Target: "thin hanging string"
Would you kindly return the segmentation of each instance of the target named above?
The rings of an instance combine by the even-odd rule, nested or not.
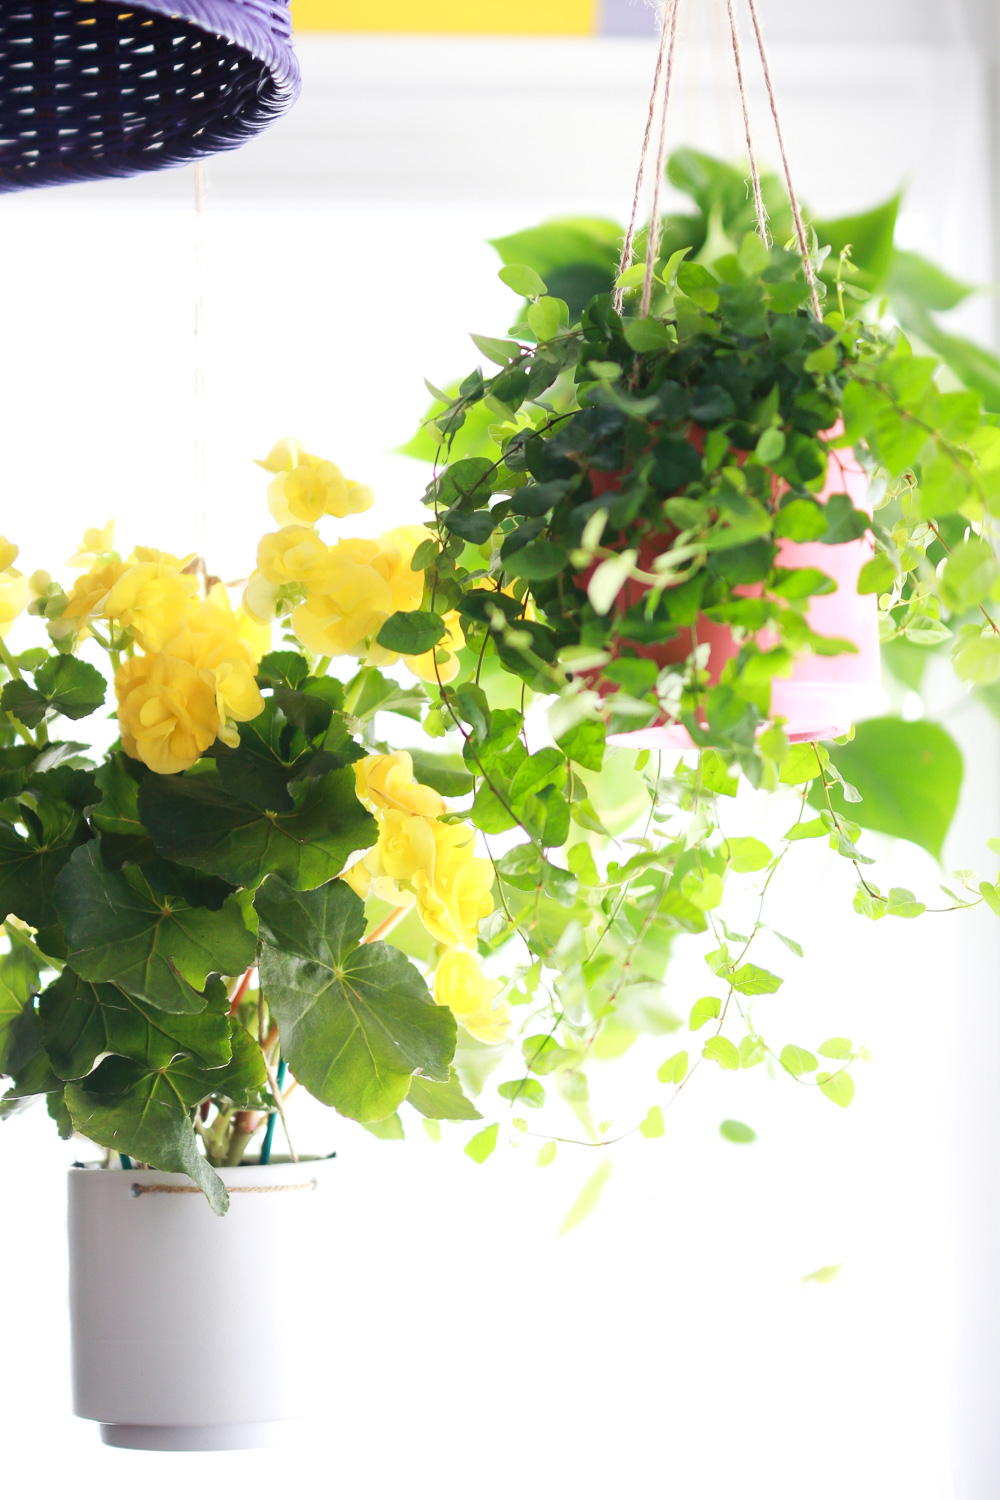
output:
[[[733,0],[726,0],[728,11],[731,38],[751,173],[753,195],[759,235],[765,246],[771,248],[771,239],[768,227],[768,217],[762,194],[759,169],[755,150],[748,99],[743,71],[741,47]]]
[[[809,288],[812,310],[817,320],[822,322],[822,316],[815,273],[809,253],[802,213],[793,183],[780,120],[776,96],[771,76],[770,68],[755,0],[747,0],[755,32],[768,96],[795,225],[800,254]]]
[[[631,265],[642,189],[654,122],[662,72],[669,40],[668,30],[664,19],[656,62],[653,82],[635,186],[630,220],[619,263],[617,281]],[[624,288],[616,286],[613,298],[613,304],[616,312],[621,314],[624,300]]]
[[[660,118],[660,125],[654,191],[647,248],[646,265],[640,313],[643,318],[648,315],[652,298],[653,278],[662,232],[662,224],[659,211],[661,189],[666,165],[667,125],[680,0],[671,0],[669,15],[664,17],[664,31],[669,30]]]

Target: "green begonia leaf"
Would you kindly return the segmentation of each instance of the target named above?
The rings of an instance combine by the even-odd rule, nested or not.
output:
[[[217,740],[209,753],[215,757],[226,792],[261,811],[292,812],[296,803],[290,786],[305,777],[315,778],[348,765],[364,756],[365,750],[351,737],[346,718],[339,710],[343,692],[342,685],[331,679],[309,679],[300,689],[276,688],[259,716],[241,729],[239,747],[231,748]],[[319,691],[320,687],[332,690],[331,694]]]
[[[858,725],[854,740],[842,746],[830,746],[830,758],[844,779],[861,794],[862,802],[850,804],[849,816],[862,827],[906,839],[921,846],[938,858],[957,806],[963,775],[962,755],[951,736],[939,725],[926,721],[905,721],[891,716],[867,720]],[[810,789],[810,799],[816,807],[826,806],[822,786]],[[839,786],[830,789],[835,809],[847,811]]]
[[[273,875],[259,888],[254,902],[259,918],[261,944],[260,975],[267,1004],[278,1025],[282,1052],[296,1078],[322,1102],[363,1123],[391,1115],[411,1088],[411,1075],[419,1070],[438,1083],[448,1084],[458,1029],[450,1009],[435,1005],[420,974],[398,950],[380,942],[361,945],[365,927],[364,903],[341,881],[333,881],[313,891],[297,891]]]
[[[22,795],[17,815],[25,832],[0,816],[0,921],[12,913],[36,929],[49,928],[58,919],[52,896],[56,879],[77,846],[88,834],[80,808],[60,799],[28,788]]]
[[[25,1060],[22,1056],[20,1029],[17,1024],[38,988],[41,957],[29,944],[17,941],[11,952],[0,956],[0,1075],[14,1075]]]
[[[260,1103],[266,1080],[260,1048],[243,1028],[235,1028],[232,1038],[232,1060],[227,1067],[205,1070],[190,1059],[178,1058],[158,1068],[119,1057],[108,1057],[84,1083],[68,1083],[64,1099],[76,1130],[89,1140],[161,1170],[185,1173],[205,1194],[216,1214],[225,1214],[230,1202],[222,1181],[199,1150],[191,1119],[192,1112],[204,1099],[218,1095],[243,1108]]]
[[[438,1120],[461,1120],[466,1121],[482,1119],[482,1115],[464,1093],[456,1070],[452,1067],[447,1082],[434,1081],[418,1074],[413,1076],[406,1101],[425,1117]]]
[[[35,685],[34,689],[21,679],[6,683],[0,695],[0,708],[14,715],[30,728],[36,727],[47,715],[57,713],[74,720],[89,716],[105,703],[106,683],[101,673],[90,664],[71,656],[52,656],[34,673]]]
[[[89,1074],[98,1058],[108,1052],[155,1068],[165,1066],[179,1055],[186,1055],[206,1068],[224,1067],[232,1058],[227,993],[221,984],[199,1016],[172,1015],[130,995],[116,985],[86,982],[68,966],[59,978],[42,993],[38,1004],[43,1043],[55,1073],[65,1080],[78,1080]]]
[[[95,774],[97,785],[102,794],[102,800],[87,810],[91,825],[100,834],[102,858],[109,867],[117,868],[126,861],[138,862],[154,854],[155,847],[139,816],[138,807],[138,794],[141,781],[147,773],[144,765],[118,751]]]
[[[329,881],[343,870],[353,855],[373,845],[378,835],[374,818],[358,803],[354,772],[346,767],[296,788],[292,812],[265,812],[232,794],[221,772],[146,778],[139,795],[139,811],[161,854],[181,864],[192,866],[236,885],[255,888],[269,874],[277,874],[296,888],[310,889]]]
[[[173,1014],[204,1011],[207,999],[201,991],[210,973],[239,974],[252,963],[256,947],[236,899],[230,897],[219,910],[191,906],[183,897],[159,894],[141,867],[129,866],[117,873],[106,868],[94,843],[79,850],[57,881],[56,902],[65,930],[70,964],[83,979],[119,985],[125,992]]]

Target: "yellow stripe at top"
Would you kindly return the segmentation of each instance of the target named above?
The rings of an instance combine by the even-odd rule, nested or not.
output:
[[[588,35],[597,32],[600,0],[292,0],[293,26],[299,31],[374,33],[423,33],[535,35]]]

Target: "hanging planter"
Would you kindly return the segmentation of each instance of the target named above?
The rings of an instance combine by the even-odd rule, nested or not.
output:
[[[303,1332],[316,1318],[299,1300],[321,1273],[324,1219],[334,1168],[330,1161],[223,1169],[221,1175],[232,1201],[228,1214],[220,1219],[188,1177],[178,1173],[74,1167],[69,1174],[70,1297],[75,1414],[100,1423],[103,1441],[111,1446],[163,1450],[206,1450],[271,1446],[310,1411],[309,1364],[300,1357]]]
[[[772,678],[770,712],[793,744],[846,735],[857,718],[875,712],[882,696],[876,597],[858,592],[862,568],[875,556],[870,533],[856,539],[828,544],[779,540],[773,566],[783,573],[807,569],[830,580],[835,591],[810,598],[804,623],[816,636],[845,643],[837,655],[808,654],[793,661],[789,676]],[[731,627],[700,614],[692,627],[680,627],[671,639],[651,646],[621,637],[614,649],[665,668],[680,666],[702,646],[706,688],[718,685],[727,663],[739,657],[741,643]],[[848,500],[859,511],[871,516],[867,476],[850,451],[834,450],[829,453],[826,480],[815,500],[823,506],[835,495]],[[618,732],[611,741],[615,746],[654,750],[689,748],[693,742],[686,728],[662,720],[646,729]],[[637,568],[647,574],[663,560],[668,563],[676,529],[639,538]],[[618,592],[612,611],[617,620],[626,620],[630,610],[640,608],[654,584],[630,581]],[[591,491],[597,497],[620,491],[621,477],[590,473]],[[595,668],[585,676],[611,705],[616,688]],[[737,596],[760,597],[763,584],[736,586]],[[756,637],[761,647],[775,646],[775,633],[766,629]],[[596,568],[592,566],[574,580],[585,589]],[[703,453],[705,432],[686,433]],[[782,486],[775,483],[772,505],[779,508]]]
[[[0,191],[122,176],[177,165],[244,144],[284,114],[298,97],[301,76],[291,43],[291,18],[287,0],[151,0],[128,8],[109,0],[15,0],[0,11]]]

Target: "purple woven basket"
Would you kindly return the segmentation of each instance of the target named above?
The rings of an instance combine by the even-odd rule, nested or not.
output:
[[[128,9],[111,0],[0,0],[0,191],[133,174],[174,165],[239,146],[275,121],[293,104],[300,90],[300,73],[292,47],[289,0],[150,0]]]

